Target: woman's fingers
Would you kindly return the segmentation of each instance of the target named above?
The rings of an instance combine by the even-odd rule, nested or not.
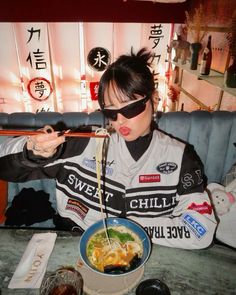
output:
[[[44,133],[28,137],[27,146],[27,150],[32,150],[35,155],[40,155],[44,157],[50,157],[56,153],[57,149],[58,146],[65,142],[65,137],[60,133],[53,130],[51,130],[50,133]]]

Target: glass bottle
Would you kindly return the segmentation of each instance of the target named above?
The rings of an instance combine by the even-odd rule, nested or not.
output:
[[[191,55],[190,64],[190,69],[192,70],[196,70],[198,66],[199,53],[202,47],[202,44],[199,42],[194,42],[196,43],[191,43],[190,46]]]
[[[211,35],[210,37],[209,35],[207,45],[204,50],[203,55],[203,56],[200,67],[200,75],[209,75],[211,67],[212,57],[211,39]]]
[[[225,81],[225,85],[230,88],[236,88],[236,57],[233,58],[233,63],[230,65],[226,71],[225,76],[226,74]]]

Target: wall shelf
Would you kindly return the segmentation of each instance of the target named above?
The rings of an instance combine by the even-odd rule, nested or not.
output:
[[[210,74],[206,76],[202,75],[199,74],[200,66],[199,64],[197,70],[192,70],[190,69],[190,65],[189,63],[183,64],[171,61],[170,62],[181,69],[190,73],[198,77],[199,80],[203,80],[219,88],[223,91],[228,93],[234,96],[236,96],[236,88],[229,88],[224,86],[224,74],[221,73],[211,69]]]
[[[199,67],[195,70],[191,70],[190,68],[190,64],[188,61],[186,64],[182,64],[179,62],[175,62],[171,60],[166,61],[177,67],[180,69],[180,80],[177,82],[180,88],[180,91],[186,95],[200,107],[203,109],[209,110],[209,106],[206,105],[183,88],[182,86],[183,72],[187,72],[197,77],[198,80],[201,80],[214,86],[220,89],[218,100],[216,104],[216,109],[220,111],[223,96],[224,92],[236,97],[236,88],[229,88],[224,85],[224,74],[219,72],[212,69],[211,68],[210,74],[205,76],[199,74],[200,70],[200,65],[197,66]]]

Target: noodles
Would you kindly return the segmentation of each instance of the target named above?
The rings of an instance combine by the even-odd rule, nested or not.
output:
[[[103,146],[105,138],[101,138],[97,137],[96,140],[96,168],[98,187],[98,192],[100,205],[102,216],[102,218],[104,214],[102,204],[101,185],[101,169],[103,153]],[[107,130],[101,128],[96,130],[96,135],[107,135]]]
[[[106,217],[103,211],[102,197],[101,190],[101,169],[103,157],[103,146],[105,138],[100,137],[96,137],[96,168],[98,187],[98,193],[100,206],[103,223],[106,235],[107,240],[110,245],[109,238],[107,232],[105,218]],[[106,129],[100,128],[96,130],[95,134],[98,135],[109,135]]]
[[[87,256],[91,264],[100,271],[104,272],[106,268],[110,266],[115,267],[124,267],[125,270],[128,271],[131,265],[131,261],[136,257],[140,258],[143,254],[143,250],[142,243],[138,236],[135,233],[124,226],[114,226],[112,227],[108,227],[106,231],[103,229],[94,234],[89,240],[86,248]],[[106,232],[109,237],[109,243],[107,239]]]
[[[143,253],[142,243],[136,234],[124,226],[115,226],[107,228],[106,223],[106,217],[103,208],[101,185],[101,169],[103,162],[103,149],[105,137],[96,137],[96,168],[98,187],[98,193],[101,212],[102,219],[104,228],[93,235],[89,240],[86,247],[86,253],[89,260],[92,265],[98,270],[103,272],[107,272],[108,268],[115,269],[117,270],[117,267],[121,267],[123,272],[129,271],[134,261],[136,262],[139,261]],[[98,129],[95,134],[103,135],[107,135],[107,129]]]

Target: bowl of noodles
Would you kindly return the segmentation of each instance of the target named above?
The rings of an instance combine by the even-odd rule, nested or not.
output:
[[[143,228],[135,222],[128,219],[114,217],[110,217],[103,220],[98,221],[87,229],[82,235],[80,239],[79,246],[80,256],[83,263],[90,269],[97,273],[109,276],[120,276],[132,273],[144,266],[150,255],[151,251],[151,242],[149,237]]]

